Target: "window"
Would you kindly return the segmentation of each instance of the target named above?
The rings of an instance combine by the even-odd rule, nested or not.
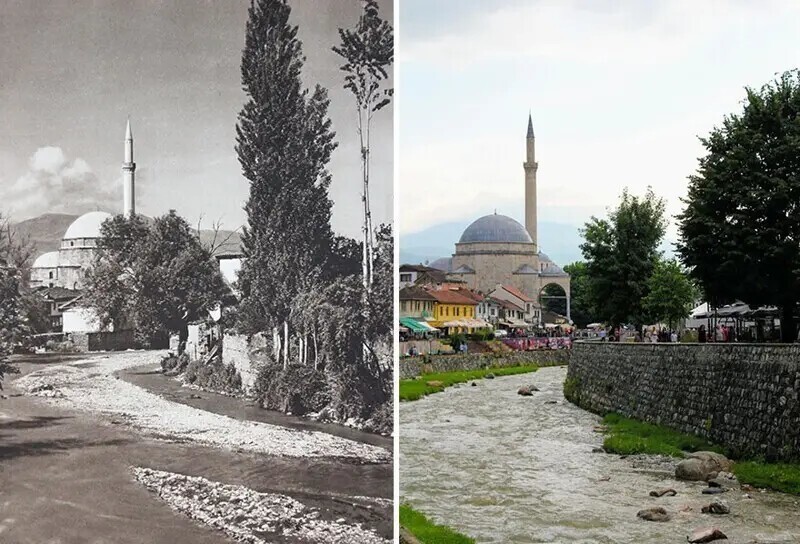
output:
[[[54,274],[53,271],[50,271],[49,274],[49,279],[53,279]]]
[[[406,283],[404,282],[411,283],[412,281],[412,275],[409,273],[402,273],[404,274],[400,274],[400,281]]]
[[[72,241],[70,241],[70,247],[73,247],[74,246],[74,242]]]

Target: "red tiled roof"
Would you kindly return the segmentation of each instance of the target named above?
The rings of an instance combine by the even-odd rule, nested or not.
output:
[[[477,301],[459,291],[449,290],[444,289],[442,290],[429,290],[428,293],[435,298],[437,302],[447,304],[477,305]]]
[[[535,300],[529,297],[523,293],[519,290],[512,286],[502,285],[501,287],[508,292],[513,295],[526,302],[535,302]]]

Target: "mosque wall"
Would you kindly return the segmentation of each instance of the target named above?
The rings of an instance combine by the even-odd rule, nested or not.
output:
[[[32,287],[48,287],[52,283],[54,287],[60,285],[59,282],[58,268],[52,267],[31,268],[30,283]]]

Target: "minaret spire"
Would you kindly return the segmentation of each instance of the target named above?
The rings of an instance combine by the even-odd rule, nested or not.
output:
[[[130,119],[127,120],[124,148],[124,161],[122,166],[123,176],[123,212],[126,217],[132,217],[135,213],[135,173],[136,165],[133,159],[133,140]]]
[[[537,176],[538,164],[535,159],[535,138],[532,121],[531,113],[529,113],[526,141],[526,160],[523,164],[525,175],[525,226],[535,246],[536,251],[538,252],[537,227]]]

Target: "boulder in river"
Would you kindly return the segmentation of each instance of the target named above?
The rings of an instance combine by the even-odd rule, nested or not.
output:
[[[649,495],[653,497],[672,496],[677,495],[677,491],[672,488],[661,488],[661,489],[650,491]]]
[[[471,381],[471,386],[473,387],[477,387],[477,383],[473,381],[472,383]]]
[[[688,542],[693,544],[698,543],[705,543],[723,539],[728,539],[726,535],[716,527],[711,527],[709,528],[699,528],[694,530],[691,535],[688,536]]]
[[[493,373],[489,373],[485,375],[485,379],[494,379],[495,377],[495,375]]]
[[[663,522],[669,521],[670,517],[666,510],[662,507],[654,507],[650,508],[641,510],[637,513],[637,517],[644,520],[648,521]]]
[[[708,505],[702,507],[702,513],[715,514],[730,514],[730,507],[723,500],[716,499]]]
[[[523,386],[518,389],[517,394],[523,396],[532,396],[533,394],[531,387],[532,386]]]
[[[711,478],[717,477],[720,472],[729,471],[732,466],[732,462],[723,455],[713,452],[696,452],[687,454],[687,457],[676,466],[675,475],[678,480],[702,481],[706,481]]]

